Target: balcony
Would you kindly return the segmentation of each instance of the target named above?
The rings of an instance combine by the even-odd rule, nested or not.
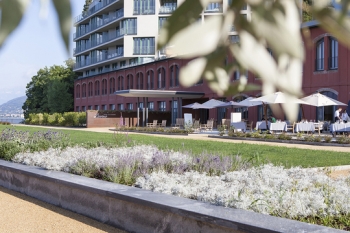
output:
[[[76,17],[75,16],[74,22],[75,24],[83,20],[97,12],[103,8],[108,7],[106,6],[110,5],[115,2],[120,1],[118,0],[103,0],[94,6],[90,8],[87,12],[85,12],[82,14]]]
[[[88,25],[80,29],[78,28],[77,32],[73,34],[73,38],[74,40],[91,32],[92,31],[102,27],[112,22],[116,21],[121,18],[124,17],[124,8],[112,13],[105,17],[100,20],[100,23],[91,25]]]
[[[155,46],[135,46],[134,49],[133,54],[136,55],[154,55],[155,53]]]
[[[100,54],[97,56],[93,58],[88,57],[87,59],[80,62],[78,62],[74,65],[74,69],[76,69],[84,67],[105,61],[106,61],[117,58],[118,57],[123,57],[124,53],[124,50],[120,48],[118,49],[116,49],[110,50],[105,53]]]
[[[223,7],[221,3],[210,3],[207,7],[204,12],[207,13],[222,13],[223,11]]]
[[[151,6],[147,8],[134,7],[133,14],[136,15],[151,15],[155,14],[155,6]]]
[[[136,34],[137,28],[135,27],[132,27],[128,28],[124,28],[113,32],[107,33],[96,39],[97,40],[91,41],[89,40],[88,42],[82,45],[77,47],[78,48],[73,49],[73,54],[74,56],[79,53],[83,52],[98,46],[121,37],[125,35],[132,35]]]
[[[176,10],[177,9],[177,5],[175,4],[176,5],[168,6],[161,6],[159,10],[159,14],[170,14]]]

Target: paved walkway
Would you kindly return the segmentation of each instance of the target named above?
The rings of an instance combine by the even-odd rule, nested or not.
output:
[[[18,233],[25,232],[51,232],[55,233],[68,232],[124,232],[105,224],[104,224],[83,216],[60,208],[37,200],[22,194],[0,187],[0,208],[3,214],[0,215],[0,232],[14,232]],[[147,135],[149,136],[175,138],[180,138],[188,140],[202,140],[217,141],[233,143],[245,143],[277,146],[295,148],[309,149],[331,151],[335,151],[350,152],[350,147],[317,146],[296,144],[265,142],[208,138],[208,134],[191,134],[188,136],[161,135]],[[107,133],[114,133],[108,128],[75,128],[53,127],[44,127],[47,128],[77,130]],[[349,166],[343,166],[335,170],[340,170],[342,174],[349,171]],[[41,126],[31,126],[34,127],[43,127]]]

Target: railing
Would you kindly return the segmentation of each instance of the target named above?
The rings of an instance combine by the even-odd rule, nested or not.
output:
[[[334,57],[329,57],[328,61],[329,67],[329,69],[338,69],[338,57],[336,56]]]
[[[74,23],[76,23],[83,20],[91,15],[95,13],[101,9],[119,0],[102,0],[102,1],[92,7],[87,11],[82,14],[81,14],[74,19]]]
[[[74,50],[74,56],[76,52],[77,53],[83,52],[99,45],[110,41],[116,39],[125,35],[132,35],[136,34],[136,27],[134,27],[132,28],[122,29],[112,32],[104,34],[103,35],[92,42],[90,40],[86,43],[79,46]]]
[[[89,56],[87,59],[80,62],[81,63],[77,62],[74,66],[75,69],[80,68],[91,65],[93,64],[102,62],[108,60],[113,59],[117,57],[121,57],[124,55],[124,51],[119,49],[113,49],[115,50],[110,50],[106,53],[99,54],[99,55],[91,59]]]
[[[176,4],[172,6],[161,6],[159,10],[159,13],[162,14],[170,14],[176,10],[177,9],[177,5]]]
[[[315,59],[315,67],[316,71],[319,71],[324,70],[324,59],[322,58],[320,59]]]
[[[136,15],[148,15],[155,14],[155,6],[153,6],[155,5],[151,6],[148,8],[146,8],[134,7],[133,14]]]
[[[90,25],[86,25],[86,26],[81,28],[77,28],[77,32],[73,34],[73,38],[75,39],[79,37],[83,36],[94,30],[104,26],[123,17],[124,15],[124,8],[121,9],[115,12],[111,13],[107,16],[101,19],[101,22],[99,23],[94,24]]]
[[[149,46],[145,47],[147,46],[142,47],[140,46],[136,46],[135,45],[133,54],[136,55],[154,55],[155,53],[155,46]]]
[[[222,5],[208,5],[208,6],[205,10],[204,12],[207,13],[221,13],[223,12],[223,8]]]

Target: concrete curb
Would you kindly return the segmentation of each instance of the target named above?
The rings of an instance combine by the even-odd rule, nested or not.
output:
[[[6,188],[20,192],[38,199],[89,217],[127,231],[132,232],[216,232],[294,232],[345,232],[339,230],[261,214],[243,210],[220,207],[197,201],[159,193],[155,193],[145,190],[61,172],[47,170],[39,168],[0,160],[0,185]]]

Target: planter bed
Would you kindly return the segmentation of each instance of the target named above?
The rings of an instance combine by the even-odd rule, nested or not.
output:
[[[313,142],[300,140],[294,139],[289,140],[269,139],[260,138],[246,137],[238,137],[222,136],[212,135],[208,135],[209,138],[227,139],[236,140],[258,141],[271,142],[281,143],[296,144],[312,145],[319,146],[331,146],[346,147],[350,147],[350,144],[329,143],[325,142]]]
[[[110,129],[110,131],[123,132],[125,133],[130,132],[134,133],[149,134],[154,134],[167,135],[188,136],[188,133],[185,134],[181,133],[176,133],[160,132],[149,132],[145,131],[129,130],[122,130]]]

